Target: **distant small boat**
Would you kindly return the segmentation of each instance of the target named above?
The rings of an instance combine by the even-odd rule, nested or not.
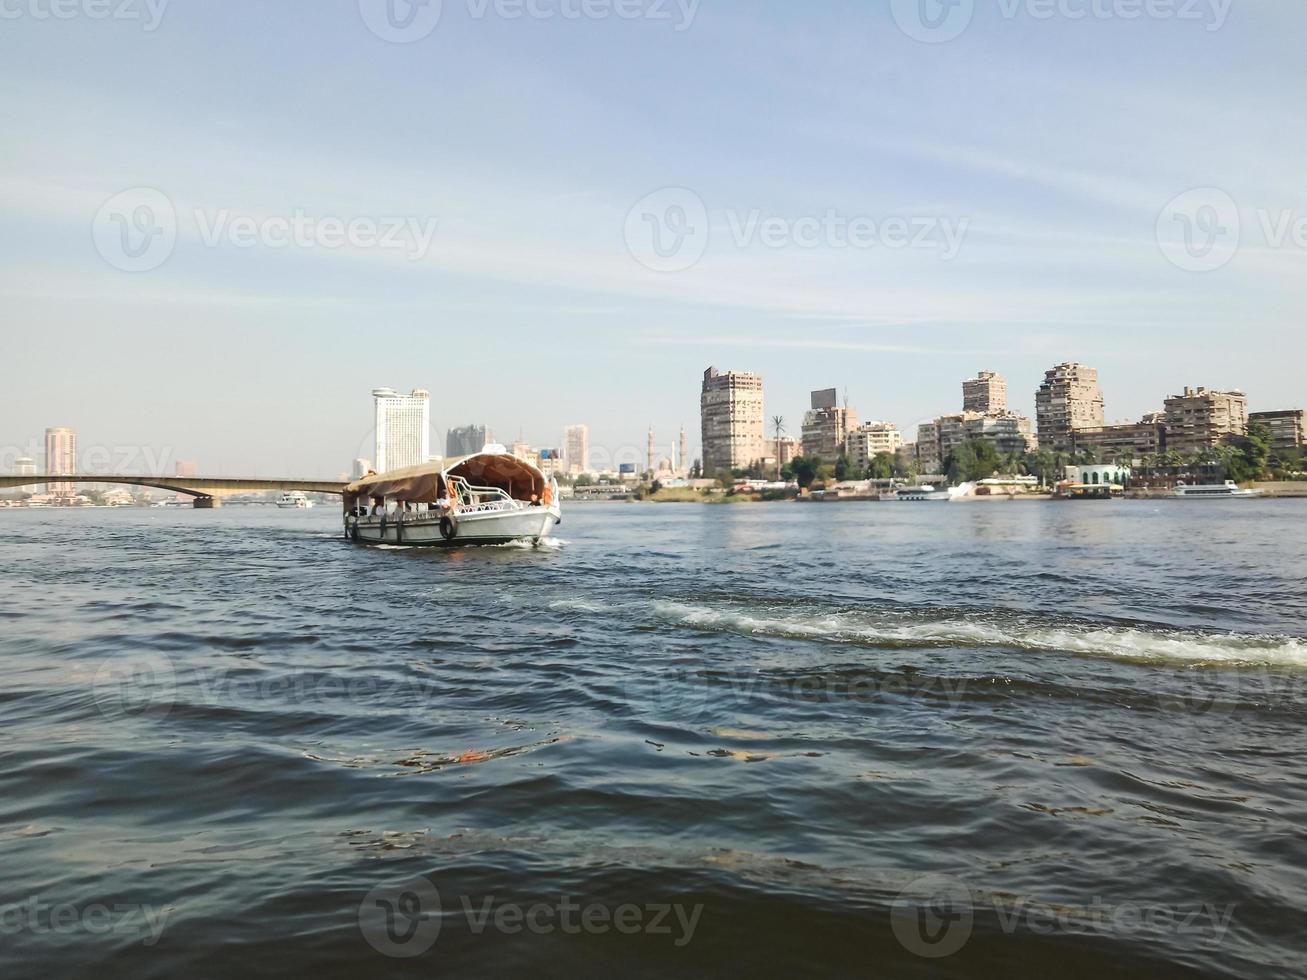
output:
[[[1183,483],[1177,484],[1173,495],[1182,498],[1254,498],[1262,496],[1262,491],[1254,489],[1242,489],[1233,480],[1227,480],[1222,484],[1207,484],[1187,485]]]
[[[371,475],[345,487],[345,536],[358,543],[450,547],[523,541],[538,544],[561,520],[558,483],[534,465],[508,453],[502,445],[487,445],[481,452],[467,457]]]
[[[926,485],[909,487],[899,487],[881,494],[880,501],[922,502],[947,501],[953,499],[953,494],[948,488]]]
[[[289,491],[282,494],[277,501],[277,507],[285,509],[310,509],[314,506],[314,502],[308,499],[306,495],[300,491]]]

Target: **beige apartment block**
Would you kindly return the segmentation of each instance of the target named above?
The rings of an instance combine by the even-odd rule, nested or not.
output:
[[[704,372],[701,394],[701,429],[704,473],[710,476],[722,469],[743,469],[764,458],[766,451],[764,432],[763,384],[761,376],[745,372],[719,372],[712,366]]]
[[[1170,396],[1165,400],[1166,434],[1166,449],[1184,454],[1192,453],[1218,445],[1234,436],[1241,436],[1247,433],[1249,417],[1246,396],[1239,390],[1223,392],[1199,388],[1185,388],[1182,394]]]
[[[1281,451],[1288,451],[1300,449],[1307,445],[1307,410],[1283,410],[1251,413],[1248,418],[1250,422],[1260,422],[1269,428],[1271,449]]]
[[[873,459],[882,453],[895,454],[902,448],[904,442],[902,434],[894,424],[882,422],[868,422],[849,432],[846,438],[845,451],[855,472],[862,473]]]
[[[1005,379],[997,373],[988,371],[979,371],[976,377],[963,382],[963,411],[983,414],[1002,415],[1007,414],[1007,385]]]
[[[1138,460],[1165,452],[1167,445],[1165,423],[1159,420],[1130,423],[1078,429],[1073,432],[1073,448],[1075,452],[1093,451],[1104,461],[1114,461],[1120,459]]]
[[[1104,424],[1104,400],[1099,386],[1097,370],[1078,363],[1068,362],[1049,369],[1036,395],[1036,413],[1039,447],[1059,452],[1068,452],[1074,449],[1073,432],[1085,428],[1101,428]]]

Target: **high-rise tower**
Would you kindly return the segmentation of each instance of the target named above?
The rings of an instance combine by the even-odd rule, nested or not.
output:
[[[1057,452],[1068,452],[1074,449],[1073,434],[1077,429],[1099,427],[1104,424],[1104,401],[1098,382],[1097,370],[1078,363],[1062,363],[1048,370],[1043,383],[1036,393],[1036,409],[1039,447]]]
[[[429,391],[415,388],[407,397],[390,388],[377,388],[372,391],[375,402],[376,469],[379,473],[426,463],[430,455],[429,426]]]
[[[77,471],[77,435],[71,428],[48,428],[45,433],[45,459],[46,473],[52,475],[74,475]],[[46,484],[45,491],[51,494],[72,495],[74,490],[73,482]]]
[[[976,377],[963,382],[963,412],[978,412],[985,415],[1001,415],[1007,413],[1006,390],[1006,381],[1000,374],[988,371],[979,371]]]
[[[567,474],[574,476],[588,472],[590,468],[588,427],[584,424],[570,425],[565,429],[563,450]]]
[[[704,475],[712,475],[722,469],[745,469],[765,456],[763,400],[763,379],[756,374],[741,372],[720,373],[712,366],[704,372],[701,393],[702,462]]]

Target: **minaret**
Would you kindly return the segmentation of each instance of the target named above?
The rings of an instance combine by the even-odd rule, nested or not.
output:
[[[686,438],[684,426],[680,429],[679,445],[678,472],[688,475],[689,468],[686,462]]]
[[[648,432],[647,449],[647,471],[651,473],[655,472],[655,456],[654,431],[651,424]]]

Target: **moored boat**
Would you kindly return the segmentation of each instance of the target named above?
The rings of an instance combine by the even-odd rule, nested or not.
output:
[[[502,446],[490,445],[475,455],[368,476],[345,487],[345,536],[358,543],[445,547],[505,543],[516,541],[540,543],[561,520],[557,482],[530,463],[509,454]]]
[[[1227,480],[1220,484],[1206,484],[1188,485],[1184,483],[1177,484],[1173,495],[1180,498],[1253,498],[1262,496],[1261,490],[1240,488],[1233,480]]]
[[[950,501],[954,495],[947,488],[928,485],[904,486],[880,494],[880,501],[925,502]]]

